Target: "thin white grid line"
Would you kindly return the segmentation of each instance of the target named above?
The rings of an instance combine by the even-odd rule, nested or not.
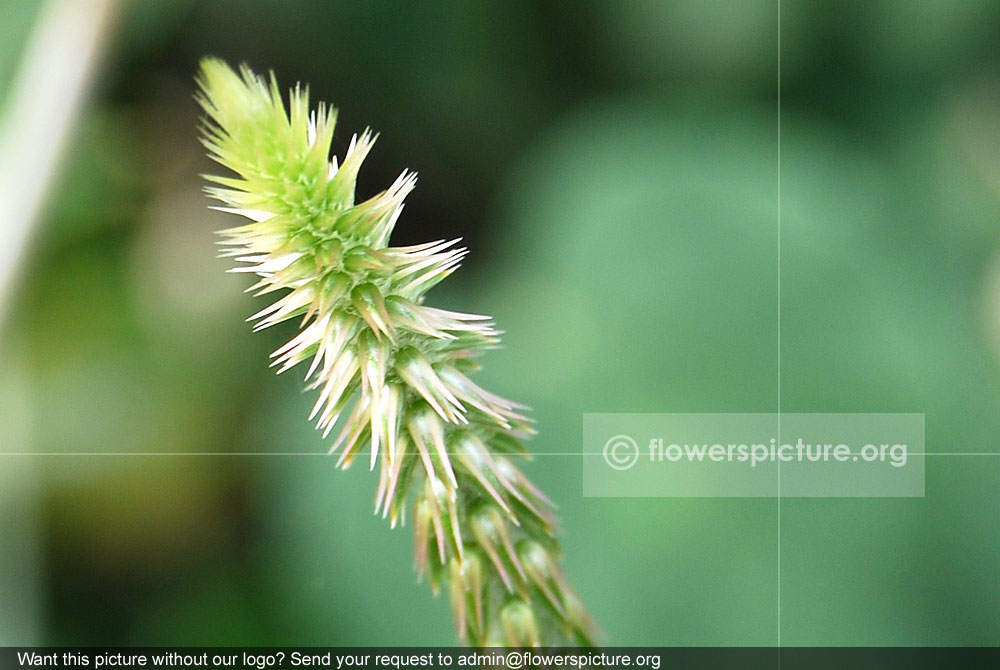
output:
[[[778,442],[781,442],[781,0],[777,0],[777,367],[777,426]],[[777,646],[781,648],[781,463],[779,459],[777,470],[777,494],[776,498],[777,512]],[[780,653],[777,666],[780,670]]]
[[[148,456],[157,457],[293,457],[339,457],[341,452],[315,452],[0,452],[0,457],[126,457]],[[604,457],[602,452],[527,452],[523,453],[499,451],[485,452],[494,455],[528,458],[539,457],[578,457],[583,456]],[[1000,452],[909,452],[906,457],[1000,457]],[[691,460],[684,458],[679,463],[715,463],[711,459]],[[888,461],[856,461],[860,464],[871,464],[888,463]],[[450,456],[464,455],[468,452],[444,452]],[[402,456],[417,455],[421,452],[410,451],[398,455]],[[718,463],[735,463],[744,461],[718,461]],[[355,454],[368,456],[369,452],[362,451]],[[816,462],[806,459],[802,463]],[[774,461],[780,466],[781,459]],[[829,463],[834,461],[819,461]]]

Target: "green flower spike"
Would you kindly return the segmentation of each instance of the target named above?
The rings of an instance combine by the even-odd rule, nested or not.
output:
[[[219,209],[245,217],[250,223],[223,231],[225,254],[240,264],[234,271],[257,275],[251,292],[281,294],[272,304],[251,317],[257,331],[296,317],[302,322],[298,334],[271,355],[279,373],[309,360],[306,381],[318,394],[310,416],[325,435],[340,427],[330,452],[339,451],[338,465],[344,468],[367,446],[371,468],[380,470],[374,508],[394,526],[405,519],[404,507],[411,501],[418,573],[428,573],[435,594],[443,581],[448,587],[459,637],[478,645],[591,644],[591,622],[560,570],[551,504],[509,458],[526,454],[521,441],[534,431],[521,406],[480,387],[468,376],[477,369],[476,357],[500,341],[488,317],[443,310],[422,304],[425,293],[457,268],[466,251],[450,240],[396,248],[387,243],[417,176],[406,171],[385,191],[359,204],[354,200],[358,170],[376,139],[369,130],[353,138],[341,161],[329,158],[337,111],[322,104],[310,112],[307,91],[296,85],[286,108],[273,74],[267,82],[244,66],[238,73],[216,58],[201,62],[198,101],[208,116],[201,138],[213,158],[237,176],[209,176],[208,194],[225,205]]]

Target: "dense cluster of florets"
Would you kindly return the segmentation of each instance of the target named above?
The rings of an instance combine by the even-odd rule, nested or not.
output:
[[[457,268],[466,251],[446,240],[408,247],[389,247],[389,237],[417,177],[405,171],[386,191],[356,204],[355,186],[359,168],[376,139],[368,130],[353,138],[341,162],[330,155],[336,111],[323,105],[310,112],[307,91],[297,87],[290,94],[287,110],[273,76],[266,82],[244,67],[238,74],[221,61],[208,59],[201,64],[199,101],[208,116],[202,139],[212,158],[235,173],[234,177],[209,176],[209,194],[224,204],[220,209],[248,218],[250,223],[223,231],[225,253],[240,264],[234,271],[251,273],[259,279],[250,289],[258,294],[279,293],[278,299],[250,318],[259,330],[296,317],[302,322],[298,334],[271,355],[279,373],[308,361],[307,383],[319,393],[310,416],[325,435],[339,428],[331,450],[339,452],[339,465],[346,467],[368,446],[371,467],[380,471],[374,507],[395,527],[411,503],[418,571],[429,574],[434,590],[447,583],[460,637],[482,645],[516,646],[590,642],[590,621],[559,568],[550,504],[508,457],[525,453],[521,440],[533,431],[520,405],[482,389],[470,379],[478,355],[499,342],[489,317],[443,310],[422,304],[427,291]]]

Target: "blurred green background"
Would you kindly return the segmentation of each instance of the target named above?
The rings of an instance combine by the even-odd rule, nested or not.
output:
[[[496,315],[506,346],[486,357],[483,384],[532,406],[540,428],[535,451],[579,451],[583,412],[771,412],[778,407],[778,3],[721,0],[348,2],[145,0],[120,4],[87,99],[81,107],[0,323],[0,452],[92,454],[0,457],[0,644],[260,644],[305,645],[452,644],[448,603],[414,580],[409,528],[391,531],[371,514],[374,477],[361,467],[340,473],[322,456],[327,446],[305,419],[310,404],[295,374],[275,378],[264,362],[289,330],[252,335],[243,319],[257,308],[215,254],[212,232],[233,222],[207,209],[198,173],[212,169],[197,141],[192,79],[198,59],[209,53],[276,73],[285,87],[301,80],[341,110],[336,150],[368,124],[382,135],[359,180],[362,196],[381,190],[406,166],[421,174],[393,240],[401,244],[462,235],[472,252],[464,268],[432,295],[443,306]],[[1000,163],[1000,3],[879,0],[839,3],[784,0],[781,18],[781,410],[788,412],[926,412],[928,452],[995,454],[928,457],[924,499],[785,499],[780,516],[780,640],[785,645],[1000,645]],[[778,503],[773,499],[583,499],[579,458],[538,457],[526,470],[560,504],[567,569],[610,644],[774,645],[779,632]],[[9,105],[13,80],[45,2],[6,0],[0,12],[0,93]],[[182,456],[194,452],[264,452],[273,456]]]

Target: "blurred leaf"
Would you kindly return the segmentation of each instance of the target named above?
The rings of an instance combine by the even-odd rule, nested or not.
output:
[[[484,373],[490,386],[535,405],[542,431],[532,447],[541,453],[578,451],[581,413],[600,411],[773,411],[777,401],[777,155],[772,115],[697,99],[692,104],[631,103],[593,108],[562,124],[525,162],[507,191],[512,204],[502,215],[498,276],[477,299],[475,309],[493,310],[508,333],[506,350],[492,355]],[[782,137],[781,393],[783,411],[926,411],[930,451],[989,451],[997,428],[999,393],[963,394],[970,378],[975,388],[997,389],[995,368],[981,369],[986,350],[974,287],[933,261],[934,207],[910,227],[896,227],[906,170],[884,159],[858,152],[828,128],[788,115]],[[996,460],[978,461],[993,474],[983,478],[969,465],[931,459],[928,465],[928,500],[787,500],[782,502],[783,642],[793,644],[945,644],[959,619],[964,644],[983,644],[995,638],[989,607],[1000,595],[979,580],[974,600],[964,585],[1000,559],[1000,549],[977,542],[975,560],[955,546],[970,537],[946,521],[960,517],[991,526]],[[566,542],[570,565],[615,644],[665,639],[688,644],[773,644],[776,633],[776,502],[772,500],[574,500],[580,466],[570,457],[541,457],[531,470],[555,490],[573,537]],[[899,566],[916,546],[926,547],[921,559]],[[943,487],[966,494],[932,498]],[[719,579],[736,581],[719,590]]]

